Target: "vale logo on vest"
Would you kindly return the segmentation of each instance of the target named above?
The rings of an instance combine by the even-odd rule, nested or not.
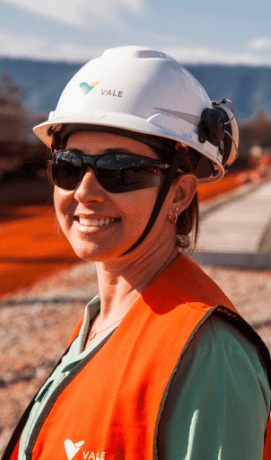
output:
[[[86,441],[80,441],[76,443],[73,443],[70,439],[66,439],[64,442],[65,449],[67,456],[68,460],[72,460],[75,456],[78,453],[85,442]],[[88,452],[83,451],[83,459],[86,460],[105,460],[105,452],[96,452],[98,453],[87,451]]]

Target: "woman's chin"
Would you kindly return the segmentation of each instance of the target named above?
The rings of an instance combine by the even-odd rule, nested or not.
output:
[[[118,259],[121,254],[127,250],[119,247],[106,246],[100,247],[97,245],[89,243],[86,247],[82,245],[72,245],[74,251],[79,258],[84,261],[93,262],[107,262],[112,261]]]

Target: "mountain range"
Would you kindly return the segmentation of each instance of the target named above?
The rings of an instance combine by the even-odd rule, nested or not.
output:
[[[271,116],[271,67],[265,66],[260,67],[239,65],[235,66],[194,64],[183,66],[194,75],[206,90],[211,100],[220,100],[224,98],[232,100],[237,108],[237,114],[240,119],[244,119],[252,117],[261,107],[267,114]],[[33,110],[44,113],[54,110],[62,90],[71,78],[79,69],[83,64],[75,63],[48,61],[39,61],[22,59],[6,58],[0,58],[0,79],[3,74],[7,73],[11,75],[15,83],[23,88],[25,95],[25,104]]]

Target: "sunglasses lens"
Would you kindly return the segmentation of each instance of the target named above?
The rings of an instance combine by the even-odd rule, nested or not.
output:
[[[96,162],[99,183],[109,192],[114,193],[123,193],[156,186],[160,184],[161,175],[159,169],[141,158],[130,155],[120,154],[122,155],[115,154],[117,155],[104,155]]]
[[[123,193],[151,187],[159,186],[161,182],[161,173],[158,167],[149,160],[136,155],[116,154],[101,155],[94,160],[94,157],[82,157],[75,152],[67,151],[59,151],[54,154],[50,169],[51,176],[54,184],[63,189],[68,190],[74,190],[80,182],[88,165],[94,169],[97,179],[104,189],[111,193]]]
[[[68,190],[74,190],[77,186],[81,179],[82,172],[83,166],[83,162],[81,158],[76,154],[72,152],[57,152],[54,156],[53,161],[51,167],[51,174],[53,182],[59,187]]]

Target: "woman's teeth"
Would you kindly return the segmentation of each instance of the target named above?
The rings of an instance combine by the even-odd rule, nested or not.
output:
[[[79,223],[82,225],[91,227],[95,226],[96,227],[98,226],[101,227],[115,222],[119,219],[113,218],[107,218],[95,219],[91,219],[80,217],[79,218]]]

